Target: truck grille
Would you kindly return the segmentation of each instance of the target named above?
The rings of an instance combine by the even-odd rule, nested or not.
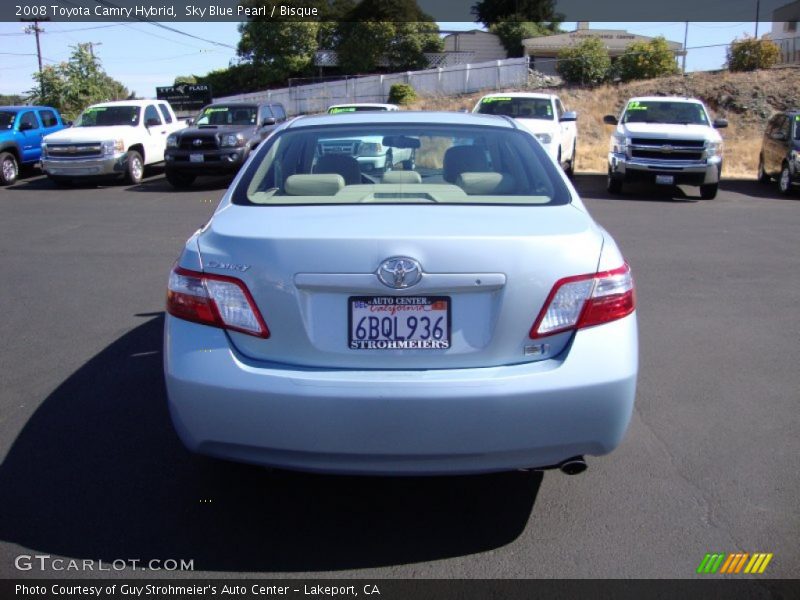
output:
[[[630,148],[632,158],[644,158],[671,161],[702,161],[705,144],[705,140],[683,140],[640,138],[632,138]]]
[[[320,148],[321,154],[337,154],[356,155],[361,141],[355,140],[343,140],[341,141],[326,141],[320,143]]]
[[[180,149],[185,150],[194,150],[198,151],[214,149],[218,149],[218,143],[216,135],[204,135],[197,134],[193,135],[183,135],[180,139]]]
[[[55,158],[75,158],[98,157],[102,155],[102,146],[98,143],[82,143],[78,144],[47,144],[47,156]]]

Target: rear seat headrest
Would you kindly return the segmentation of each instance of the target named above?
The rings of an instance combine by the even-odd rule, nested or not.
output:
[[[345,182],[343,177],[338,174],[297,174],[289,176],[286,180],[284,187],[286,194],[294,196],[332,196],[345,187]]]
[[[415,171],[388,171],[382,175],[382,183],[393,184],[403,184],[407,183],[416,184],[421,183],[422,179],[419,173]]]
[[[460,187],[469,195],[509,194],[514,192],[516,183],[512,175],[507,173],[491,172],[465,172],[460,174],[456,180],[455,184]]]

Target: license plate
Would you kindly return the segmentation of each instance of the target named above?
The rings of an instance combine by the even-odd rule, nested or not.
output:
[[[190,162],[196,163],[200,163],[204,162],[204,154],[193,153],[189,155]]]
[[[656,175],[656,184],[663,185],[674,185],[674,175]]]
[[[441,296],[386,296],[364,297],[349,297],[348,316],[349,329],[348,336],[349,349],[366,349],[388,350],[397,349],[450,349],[450,298]]]

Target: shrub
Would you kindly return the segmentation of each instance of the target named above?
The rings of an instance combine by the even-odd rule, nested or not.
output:
[[[759,39],[746,36],[742,39],[735,39],[727,50],[727,66],[730,71],[750,71],[765,68],[769,68],[780,62],[780,49],[776,43],[768,39]]]
[[[391,86],[388,98],[388,102],[393,104],[406,105],[410,104],[417,99],[417,95],[414,89],[410,84],[398,83]]]
[[[611,62],[607,48],[598,37],[588,37],[575,46],[561,50],[558,55],[557,71],[567,83],[574,83],[594,85],[602,82],[607,79]]]
[[[623,55],[618,58],[614,66],[615,73],[624,81],[643,79],[649,79],[677,73],[678,69],[674,54],[664,37],[660,36],[648,41],[638,41],[633,43],[628,47]]]

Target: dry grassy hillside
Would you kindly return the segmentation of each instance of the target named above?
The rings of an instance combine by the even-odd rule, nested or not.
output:
[[[609,138],[612,128],[601,123],[604,114],[619,114],[625,101],[631,96],[654,95],[687,95],[700,98],[709,106],[713,116],[729,119],[729,127],[720,131],[725,140],[723,176],[740,178],[755,178],[759,149],[766,121],[774,112],[800,105],[800,69],[785,68],[747,73],[692,73],[685,76],[678,76],[584,89],[567,86],[545,90],[532,88],[501,91],[545,91],[558,94],[567,108],[578,112],[579,143],[577,169],[581,171],[605,172]],[[471,110],[482,93],[455,97],[423,97],[411,107],[426,110]]]

